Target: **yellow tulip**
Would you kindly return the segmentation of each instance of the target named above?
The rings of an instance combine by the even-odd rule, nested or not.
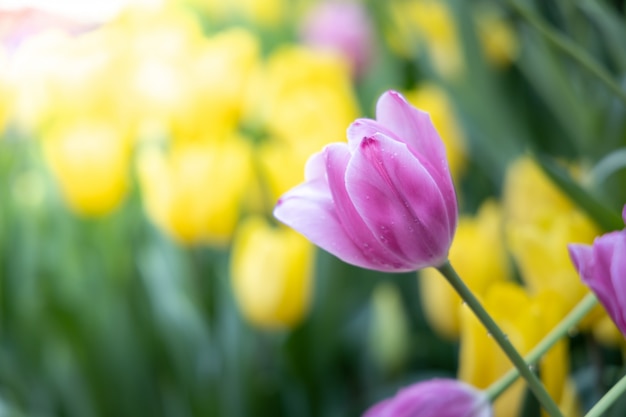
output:
[[[309,156],[330,142],[345,141],[347,127],[358,115],[358,108],[354,92],[351,85],[349,68],[346,62],[335,55],[296,46],[287,46],[278,49],[269,57],[265,66],[258,70],[249,95],[247,117],[250,123],[262,127],[268,134],[268,140],[260,146],[259,163],[274,199],[303,180],[304,166]]]
[[[505,67],[517,58],[519,51],[517,39],[513,30],[504,18],[492,11],[484,11],[477,14],[477,26],[479,38],[484,52],[489,62],[493,64],[497,67]]]
[[[263,68],[252,91],[251,116],[261,120],[271,135],[294,146],[304,146],[314,152],[329,142],[345,140],[346,128],[358,115],[357,101],[351,84],[350,71],[347,63],[334,54],[296,46],[284,46],[274,51]]]
[[[259,42],[253,34],[242,29],[235,28],[223,31],[209,38],[199,46],[189,69],[191,93],[188,98],[189,102],[177,109],[174,127],[174,136],[184,138],[224,137],[236,130],[241,118],[247,93],[253,70],[257,67],[260,56]]]
[[[556,293],[544,292],[531,297],[517,284],[500,282],[492,285],[483,296],[483,304],[519,352],[523,355],[527,353],[558,323],[565,313],[564,307]],[[467,307],[463,307],[461,318],[461,345],[458,378],[479,388],[486,388],[496,381],[512,368],[511,363],[482,325]],[[568,372],[568,352],[567,343],[564,338],[551,348],[538,365],[541,379],[549,393],[559,403],[563,398]],[[519,380],[495,401],[496,417],[518,416],[525,392],[525,382]]]
[[[441,88],[434,84],[422,84],[416,89],[407,93],[405,96],[413,105],[429,113],[433,122],[443,141],[446,147],[448,161],[452,177],[458,180],[466,162],[465,151],[466,142],[460,126],[454,114],[454,110],[445,92]]]
[[[72,209],[79,213],[90,216],[100,216],[108,213],[118,206],[126,194],[128,183],[129,150],[127,134],[123,129],[107,120],[94,120],[82,119],[63,123],[47,133],[43,139],[44,154],[53,174],[66,200]]]
[[[564,213],[575,211],[576,207],[570,201],[552,182],[542,171],[540,167],[529,157],[522,157],[513,163],[508,169],[505,181],[503,201],[507,221],[515,222],[543,224],[551,219],[544,220],[546,213],[557,212]]]
[[[436,70],[445,77],[452,78],[462,70],[462,59],[457,32],[452,14],[445,2],[437,0],[418,0],[414,1],[395,1],[390,4],[391,17],[395,23],[394,28],[395,32],[389,34],[392,44],[398,52],[405,56],[414,56],[416,51],[415,44],[418,39],[418,46],[426,48]]]
[[[9,116],[9,105],[12,101],[12,92],[9,87],[8,74],[6,70],[8,66],[8,59],[2,46],[0,44],[0,139],[2,138],[5,124]]]
[[[256,155],[259,162],[259,166],[262,170],[263,180],[266,185],[272,200],[277,201],[280,196],[304,180],[304,167],[311,154],[305,150],[300,148],[290,146],[282,142],[275,140],[271,140],[260,146]]]
[[[530,158],[522,158],[512,165],[507,174],[504,187],[505,229],[507,244],[520,270],[522,278],[531,293],[535,294],[547,290],[559,293],[565,303],[565,308],[569,310],[589,291],[581,282],[568,254],[567,244],[572,242],[591,243],[600,233],[596,226],[560,191]],[[598,307],[588,320],[583,322],[583,329],[592,320],[598,319],[602,308]]]
[[[189,244],[207,243],[217,245],[224,245],[230,241],[239,217],[239,208],[245,192],[251,181],[251,151],[247,141],[235,137],[223,142],[211,141],[182,143],[175,145],[169,154],[149,146],[140,152],[138,161],[139,179],[143,194],[144,206],[149,216],[157,225],[181,242]]]
[[[433,64],[438,73],[447,78],[454,78],[464,70],[462,45],[459,41],[458,34],[454,17],[446,2],[442,0],[410,0],[390,2],[389,8],[390,15],[394,23],[393,30],[385,34],[391,47],[402,56],[414,57],[417,51],[416,44],[426,49]],[[486,58],[491,63],[497,66],[503,66],[514,60],[517,54],[517,42],[513,32],[502,18],[490,10],[477,10],[475,14],[477,34]]]
[[[449,255],[449,260],[472,291],[479,295],[484,294],[493,283],[512,279],[507,253],[504,247],[501,224],[501,210],[496,202],[489,200],[483,204],[475,217],[464,216],[460,217],[455,237],[452,243]],[[453,340],[459,338],[461,299],[437,270],[429,268],[420,272],[419,280],[424,311],[430,324],[440,335]],[[485,249],[488,248],[489,254],[485,256]]]
[[[314,247],[305,238],[293,230],[282,226],[273,227],[260,217],[252,217],[243,222],[237,232],[233,245],[231,259],[231,275],[234,294],[242,314],[249,322],[258,327],[270,329],[293,327],[301,321],[309,310],[312,288]]]

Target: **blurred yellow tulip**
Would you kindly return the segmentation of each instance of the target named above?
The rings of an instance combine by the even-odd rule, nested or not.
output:
[[[600,232],[593,222],[580,211],[550,180],[530,158],[521,158],[510,167],[505,180],[503,204],[505,208],[505,229],[507,244],[520,270],[522,279],[531,293],[536,294],[546,290],[553,291],[563,298],[567,310],[571,309],[589,291],[581,282],[569,256],[567,244],[572,242],[591,243]],[[589,321],[599,317],[602,308],[598,306],[594,314],[582,323],[583,328],[587,326]]]
[[[394,24],[386,34],[391,47],[402,56],[414,57],[420,47],[426,49],[437,72],[446,78],[453,78],[461,73],[464,69],[463,56],[454,17],[445,0],[409,0],[407,1],[393,1],[389,3],[389,11]],[[485,56],[489,62],[497,66],[504,66],[516,58],[518,45],[514,33],[502,18],[492,11],[476,7],[475,14],[477,35]]]
[[[449,254],[449,260],[472,291],[478,295],[484,294],[493,283],[512,279],[507,253],[503,244],[502,219],[500,207],[495,201],[487,200],[481,207],[476,217],[462,216],[459,220],[456,233]],[[455,340],[459,337],[460,325],[460,308],[462,304],[462,300],[436,269],[428,268],[420,272],[419,280],[424,311],[431,326],[441,335],[449,339]],[[485,255],[486,248],[490,253]]]
[[[304,166],[309,156],[330,142],[345,141],[347,127],[358,115],[358,107],[354,91],[351,84],[349,66],[335,54],[294,46],[285,46],[273,52],[265,66],[258,71],[249,96],[247,118],[255,125],[262,126],[269,136],[267,141],[260,147],[259,160],[262,169],[274,199],[303,180]]]
[[[282,226],[271,226],[263,218],[253,217],[245,220],[238,229],[233,245],[231,259],[231,275],[234,294],[243,316],[253,325],[266,329],[289,328],[298,324],[308,312],[311,300],[313,269],[313,260],[314,248],[308,240],[293,230]]]
[[[8,58],[2,46],[0,44],[0,140],[3,136],[2,133],[3,133],[6,121],[9,117],[9,106],[13,99],[12,97],[13,91],[9,88],[10,86],[8,78],[9,76],[7,69],[8,65]]]
[[[445,77],[452,78],[462,70],[462,59],[454,20],[446,3],[438,0],[416,0],[414,1],[394,1],[389,4],[391,16],[395,24],[392,31],[388,33],[392,47],[400,54],[411,57],[417,52],[416,39],[419,47],[426,48],[436,70]]]
[[[405,97],[415,106],[429,113],[433,122],[443,141],[446,147],[448,163],[452,175],[454,179],[459,179],[466,162],[466,142],[461,127],[454,114],[454,110],[444,90],[432,83],[420,84],[416,89],[406,93]]]
[[[492,284],[482,298],[483,305],[522,355],[528,353],[560,320],[566,311],[557,294],[547,291],[530,297],[521,286],[513,283],[500,282]],[[511,363],[470,310],[464,306],[461,315],[461,345],[458,378],[479,388],[486,388],[501,377],[512,368]],[[541,379],[551,396],[559,403],[563,398],[568,372],[568,351],[567,342],[564,338],[551,348],[539,363],[539,371]],[[499,417],[518,416],[525,393],[525,382],[519,380],[495,401],[495,415]]]
[[[139,179],[142,190],[145,209],[153,222],[178,240],[186,244],[207,243],[217,245],[227,244],[230,240],[239,218],[239,208],[245,192],[250,183],[252,173],[251,150],[247,142],[237,137],[233,137],[226,141],[187,142],[174,145],[169,154],[149,145],[140,151],[138,162]]]
[[[514,31],[503,17],[492,11],[487,10],[477,13],[477,28],[480,41],[485,55],[490,63],[498,67],[505,67],[516,60],[519,50],[518,42]]]
[[[186,99],[190,101],[177,109],[174,130],[174,136],[186,139],[213,137],[221,138],[227,136],[236,130],[241,119],[253,71],[258,65],[260,54],[259,42],[253,34],[243,29],[233,28],[218,33],[204,41],[196,52],[188,75],[191,86],[191,95]]]
[[[108,213],[119,205],[126,193],[128,185],[128,174],[129,156],[128,133],[122,128],[113,124],[109,120],[82,119],[73,121],[67,121],[48,132],[43,139],[44,155],[69,206],[78,213],[90,216],[100,216]]]
[[[346,62],[334,54],[296,46],[284,46],[274,51],[269,58],[252,92],[251,112],[262,119],[269,132],[280,140],[286,141],[295,146],[305,146],[316,151],[329,142],[345,140],[346,128],[358,115],[358,106],[351,82],[349,67]]]
[[[196,36],[196,28],[183,25],[184,21],[179,25],[152,26],[149,31],[138,36],[134,44],[128,89],[135,98],[135,110],[143,132],[171,135],[177,140],[197,140],[223,138],[233,134],[238,124],[247,90],[249,77],[259,58],[259,46],[256,37],[242,29],[227,29],[208,38]],[[157,46],[160,41],[165,47]]]

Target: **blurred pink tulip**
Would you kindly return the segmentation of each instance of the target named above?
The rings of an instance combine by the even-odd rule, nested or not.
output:
[[[34,8],[27,7],[22,9],[10,10],[0,10],[0,44],[3,44],[10,51],[18,47],[20,43],[30,37],[47,30],[60,30],[72,34],[83,32],[93,26],[73,20],[73,19]]]
[[[353,73],[357,76],[362,75],[367,69],[372,61],[374,47],[372,22],[364,5],[353,1],[336,1],[330,0],[316,4],[306,17],[301,29],[301,36],[304,42],[309,45],[333,50],[341,54],[349,61]]]
[[[381,96],[377,104],[377,120],[359,119],[348,128],[348,143],[336,143],[328,145],[320,152],[309,158],[305,171],[305,182],[289,191],[279,199],[274,211],[276,218],[304,235],[315,244],[348,263],[369,269],[392,272],[408,272],[431,266],[441,266],[446,260],[457,223],[457,201],[446,158],[444,146],[427,113],[415,109],[398,92],[388,91]]]
[[[599,237],[594,240],[593,245],[573,244],[568,245],[570,256],[582,280],[596,295],[607,311],[610,316],[622,333],[626,336],[626,229],[612,232]],[[626,206],[624,206],[622,215],[626,224]]]
[[[434,379],[415,384],[398,392],[394,397],[380,402],[368,410],[362,417],[492,417],[493,411],[486,394],[465,383],[452,379]]]

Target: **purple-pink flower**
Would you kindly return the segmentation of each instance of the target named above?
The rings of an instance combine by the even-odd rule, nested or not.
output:
[[[491,417],[493,413],[491,405],[486,394],[467,384],[453,379],[434,379],[415,384],[407,388],[401,390],[393,397],[380,402],[368,410],[362,417]]]
[[[373,57],[374,46],[373,25],[365,7],[361,2],[353,1],[345,1],[329,0],[316,3],[308,13],[301,29],[301,36],[306,44],[319,47],[335,50],[347,58],[355,75],[361,75],[367,70]]]
[[[591,246],[580,244],[572,244],[568,245],[570,256],[583,282],[594,292],[622,333],[626,336],[626,229],[612,232],[596,238]],[[622,215],[626,224],[626,206],[624,206]]]
[[[305,182],[289,191],[279,199],[274,211],[276,218],[304,235],[315,244],[348,263],[369,269],[393,272],[413,271],[429,266],[440,266],[445,262],[457,223],[457,201],[446,158],[445,148],[428,114],[413,107],[398,92],[388,91],[379,98],[376,110],[376,120],[360,119],[352,123],[347,132],[348,143],[333,143],[309,158],[305,170]]]

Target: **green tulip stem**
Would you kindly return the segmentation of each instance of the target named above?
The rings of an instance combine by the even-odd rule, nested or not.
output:
[[[626,391],[626,375],[624,375],[588,412],[584,417],[597,417],[602,416],[604,412],[608,410],[611,405]]]
[[[508,4],[523,18],[533,27],[537,30],[554,46],[560,49],[566,53],[600,81],[616,95],[622,102],[626,104],[626,93],[604,68],[591,56],[584,50],[578,46],[568,38],[557,32],[552,29],[537,16],[527,7],[523,5],[517,0],[508,0]]]
[[[546,352],[557,342],[569,333],[590,311],[598,302],[595,294],[589,293],[558,323],[525,357],[525,362],[532,365],[537,363]],[[493,401],[497,398],[513,384],[517,380],[520,375],[517,369],[513,368],[501,378],[490,386],[486,391],[489,398]]]
[[[487,311],[483,307],[480,302],[455,271],[448,260],[443,265],[437,268],[450,284],[483,325],[517,369],[519,373],[527,382],[529,387],[536,397],[539,402],[548,414],[553,417],[563,417],[563,416],[554,400],[549,394],[537,376],[530,368],[523,358]]]

